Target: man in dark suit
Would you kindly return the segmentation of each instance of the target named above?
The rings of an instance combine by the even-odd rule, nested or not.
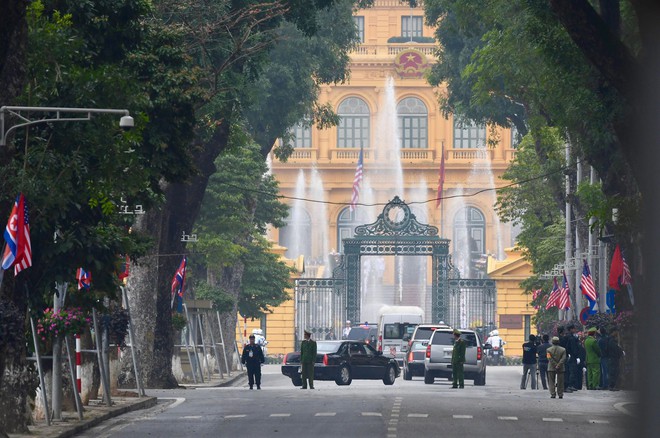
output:
[[[255,335],[251,334],[249,337],[249,344],[245,345],[242,355],[241,360],[242,363],[247,366],[249,389],[252,390],[255,382],[259,391],[261,388],[261,364],[265,362],[263,351],[260,345],[255,344]]]

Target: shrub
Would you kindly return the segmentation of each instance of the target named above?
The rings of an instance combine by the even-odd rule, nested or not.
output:
[[[50,341],[58,337],[63,337],[67,335],[80,334],[90,325],[91,319],[83,313],[82,309],[78,308],[70,309],[61,309],[57,312],[50,308],[45,310],[43,316],[38,319],[36,329],[38,337],[44,342]]]

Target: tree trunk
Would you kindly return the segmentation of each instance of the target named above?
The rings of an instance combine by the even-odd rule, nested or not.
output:
[[[29,394],[33,394],[39,383],[38,377],[26,359],[27,352],[26,348],[27,342],[25,330],[19,329],[28,326],[26,321],[27,309],[27,295],[24,289],[26,277],[30,272],[21,273],[22,277],[15,279],[10,269],[5,272],[0,298],[4,303],[0,305],[9,320],[0,319],[0,323],[20,328],[12,331],[13,339],[0,339],[0,363],[2,367],[0,378],[0,436],[7,433],[25,433],[29,431],[27,427],[31,420],[30,399]],[[4,310],[11,308],[11,312],[5,312]]]
[[[163,184],[166,202],[162,209],[147,212],[136,224],[135,229],[148,235],[156,242],[154,252],[140,259],[129,277],[129,295],[135,332],[134,334],[143,378],[146,387],[159,388],[171,388],[177,386],[177,382],[172,372],[172,357],[174,353],[173,330],[171,322],[171,284],[172,278],[186,251],[186,244],[181,241],[182,233],[190,234],[197,218],[210,176],[214,174],[216,170],[214,163],[218,155],[227,147],[229,135],[229,121],[224,121],[217,129],[209,141],[203,144],[195,144],[191,146],[195,152],[195,162],[198,172],[187,183]]]
[[[27,23],[25,17],[28,0],[0,0],[0,7],[0,41],[0,77],[0,106],[12,104],[18,95],[22,92],[25,78],[25,69],[26,63],[24,59],[27,42]]]

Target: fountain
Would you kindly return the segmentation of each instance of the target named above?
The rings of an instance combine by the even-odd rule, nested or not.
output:
[[[326,278],[331,277],[330,266],[330,254],[328,240],[328,215],[324,189],[323,185],[323,181],[316,166],[314,165],[311,176],[310,190],[309,194],[311,199],[315,201],[309,206],[312,218],[312,229],[314,230],[313,237],[318,240],[316,249],[313,254],[319,254],[310,261],[310,265],[314,265],[318,266],[318,270],[314,277],[321,277]]]

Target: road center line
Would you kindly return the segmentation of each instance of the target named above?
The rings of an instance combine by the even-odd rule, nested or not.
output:
[[[246,417],[245,413],[240,415],[227,415],[223,418],[242,418]]]
[[[382,414],[377,412],[362,412],[361,415],[364,416],[382,416]]]
[[[563,422],[563,419],[561,418],[544,418],[541,420],[548,422]]]
[[[337,414],[334,412],[319,412],[321,413],[316,413],[315,416],[322,417],[329,417],[334,416]]]
[[[517,421],[518,419],[518,417],[514,416],[498,416],[499,421],[500,420],[507,421]]]
[[[456,419],[471,419],[474,417],[471,415],[453,415],[453,418]]]
[[[274,414],[270,414],[270,417],[288,417],[292,414],[288,413],[278,413]]]
[[[415,413],[411,413],[407,415],[409,416],[407,417],[412,418],[427,418],[428,416],[428,414],[421,414]]]
[[[196,415],[198,416],[186,416],[180,417],[183,419],[200,419],[203,417],[200,415]]]

